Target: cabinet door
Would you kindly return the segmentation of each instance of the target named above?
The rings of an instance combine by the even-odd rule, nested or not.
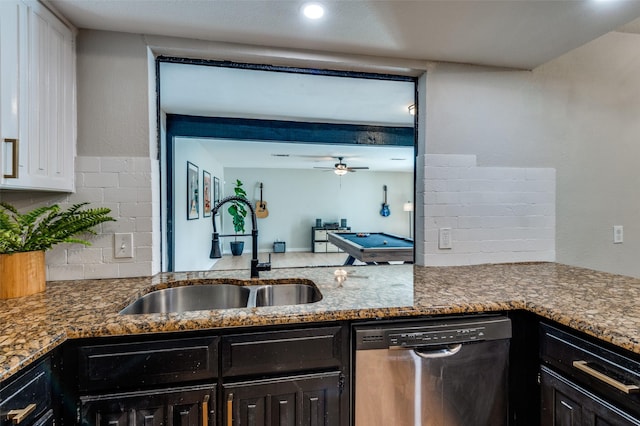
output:
[[[226,406],[223,411],[224,425],[262,426],[335,426],[340,424],[340,372],[335,372],[318,374],[238,383],[224,385],[224,399]],[[232,422],[228,422],[231,414]]]
[[[21,374],[8,385],[0,389],[0,426],[6,426],[18,424],[25,425],[50,424],[53,420],[53,414],[52,409],[53,405],[52,396],[52,360],[48,357],[41,362]]]
[[[82,397],[80,402],[81,424],[93,426],[150,426],[154,425],[205,426],[215,426],[215,388],[211,386],[158,390],[96,396]]]
[[[640,420],[617,408],[601,398],[577,385],[553,371],[543,367],[541,371],[541,426],[640,426]]]
[[[2,2],[2,59],[0,63],[2,78],[1,131],[2,143],[0,187],[5,188],[72,191],[74,187],[75,127],[75,50],[73,32],[39,2],[31,0],[11,0]]]
[[[0,143],[0,185],[5,187],[7,182],[15,182],[18,175],[19,157],[20,152],[18,148],[22,137],[20,130],[19,113],[24,108],[21,95],[26,88],[26,79],[19,76],[26,74],[27,64],[27,58],[23,53],[26,49],[27,33],[26,29],[27,17],[27,6],[20,1],[0,1]]]

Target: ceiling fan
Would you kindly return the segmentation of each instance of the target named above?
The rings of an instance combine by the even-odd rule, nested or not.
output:
[[[333,170],[335,174],[340,176],[344,175],[348,172],[354,172],[357,170],[365,170],[370,168],[368,167],[348,167],[346,163],[343,163],[343,157],[333,157],[338,159],[340,161],[334,164],[334,167],[313,167],[318,169]]]

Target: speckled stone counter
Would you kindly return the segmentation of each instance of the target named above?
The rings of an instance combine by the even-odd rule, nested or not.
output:
[[[640,354],[640,280],[552,263],[532,263],[454,267],[426,267],[403,265],[279,269],[261,273],[261,280],[277,280],[301,278],[312,280],[324,295],[321,301],[305,305],[228,309],[165,314],[119,315],[119,311],[138,297],[152,290],[181,285],[196,285],[246,277],[249,271],[230,271],[164,274],[153,277],[139,278],[48,282],[46,292],[28,297],[0,301],[0,382],[68,339],[78,338],[209,329],[214,328],[395,317],[525,309]],[[335,280],[335,269],[345,269],[348,273],[348,279],[341,284]],[[248,279],[240,283],[246,285],[256,283]]]

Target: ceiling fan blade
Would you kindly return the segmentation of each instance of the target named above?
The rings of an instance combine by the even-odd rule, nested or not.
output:
[[[369,167],[347,167],[348,170],[365,170],[369,169]]]
[[[317,169],[333,170],[336,168],[332,167],[321,167],[315,166],[312,168]]]

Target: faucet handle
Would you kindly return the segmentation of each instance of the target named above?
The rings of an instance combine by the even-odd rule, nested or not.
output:
[[[269,253],[269,261],[265,263],[258,263],[257,266],[257,270],[262,271],[270,271],[271,269],[271,253]]]

